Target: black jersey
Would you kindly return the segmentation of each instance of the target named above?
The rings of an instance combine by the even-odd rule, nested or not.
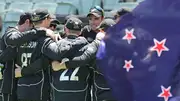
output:
[[[90,96],[90,85],[89,83],[91,75],[90,74],[90,69],[87,67],[78,67],[73,69],[71,69],[61,70],[57,72],[53,72],[52,75],[52,79],[53,97],[53,101],[86,101],[90,101],[91,97]]]
[[[52,72],[52,83],[51,83],[53,91],[53,101],[90,101],[91,98],[90,93],[90,86],[89,82],[91,77],[90,73],[91,69],[85,66],[84,67],[80,67],[72,68],[64,70],[61,70],[56,72]],[[69,59],[74,57],[77,55],[79,55],[83,53],[78,51],[83,51],[82,47],[87,44],[87,41],[86,41],[82,38],[75,36],[68,36],[68,37],[63,40],[62,40],[61,44],[64,43],[64,44],[67,43],[70,45],[70,44],[74,44],[74,42],[77,42],[77,46],[81,46],[77,51],[77,47],[76,46],[76,50],[72,49],[74,50],[73,55],[72,53],[70,57],[70,54],[65,55],[61,58],[69,58]],[[78,44],[78,40],[82,40],[80,45],[80,43],[79,42]],[[63,45],[59,45],[63,47],[59,47],[61,48],[64,48]],[[80,54],[75,54],[78,53]],[[63,62],[63,59],[62,60]]]
[[[74,68],[76,66],[81,66],[87,64],[88,64],[89,68],[93,69],[92,70],[92,87],[93,101],[114,101],[114,97],[113,99],[111,91],[106,82],[103,75],[99,69],[96,64],[96,60],[95,56],[98,49],[98,48],[100,41],[98,40],[94,40],[93,42],[84,47],[84,51],[83,51],[82,55],[78,56],[73,58],[72,61],[70,61],[66,62],[66,66],[69,68]]]
[[[33,100],[48,100],[49,98],[49,94],[48,90],[49,90],[48,84],[50,87],[48,79],[46,76],[49,75],[45,73],[43,69],[42,69],[34,73],[33,73],[30,75],[20,77],[18,81],[18,87],[17,89],[18,99]],[[28,68],[28,64],[29,65],[34,61],[30,61],[32,60],[32,56],[36,50],[38,50],[41,48],[38,45],[38,41],[31,41],[29,42],[24,44],[19,47],[18,46],[18,51],[17,55],[16,64],[17,64],[23,68]],[[39,68],[38,66],[37,68]]]
[[[82,30],[82,36],[83,36],[89,41],[87,42],[91,42],[89,43],[93,42],[93,40],[95,40],[97,33],[91,29],[89,25],[85,26]]]
[[[2,39],[1,47],[5,55],[1,54],[0,56],[2,57],[6,57],[5,61],[4,58],[1,58],[0,60],[2,61],[2,59],[3,59],[5,65],[4,66],[5,68],[3,70],[3,79],[1,88],[1,92],[6,95],[14,95],[15,92],[16,94],[16,90],[17,82],[16,84],[17,79],[15,79],[14,74],[15,64],[16,60],[15,58],[17,54],[17,47],[26,42],[29,42],[33,40],[37,40],[40,37],[45,36],[45,31],[41,30],[35,30],[33,29],[25,32],[21,32],[16,28],[18,27],[8,27],[3,36]],[[9,56],[12,59],[8,60]],[[9,53],[7,56],[8,51]],[[38,35],[37,33],[38,31]],[[13,99],[14,101],[14,98]]]
[[[24,76],[20,78],[19,77],[18,84],[18,90],[17,88],[18,99],[27,99],[32,98],[32,100],[35,100],[40,99],[40,96],[38,96],[40,93],[41,86],[43,81],[43,79],[42,75],[35,75],[31,76]],[[28,42],[30,43],[26,43],[18,47],[17,57],[16,60],[16,64],[17,64],[21,67],[23,68],[21,69],[25,68],[29,68],[26,66],[30,65],[31,56],[34,49],[36,48],[37,42]],[[32,96],[29,96],[30,95]]]
[[[92,69],[94,69],[93,72],[94,72],[93,75],[93,84],[92,88],[94,89],[92,89],[93,95],[93,101],[116,101],[113,96],[111,90],[108,85],[104,77],[102,72],[101,72],[97,66],[93,66],[96,67]]]

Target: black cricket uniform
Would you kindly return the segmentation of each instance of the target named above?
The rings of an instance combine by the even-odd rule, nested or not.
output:
[[[53,58],[53,60],[61,60],[63,55],[67,55],[67,56],[71,54],[85,43],[84,42],[83,40],[77,40],[77,42],[74,41],[73,43],[67,43],[67,40],[66,43],[62,40],[61,39],[58,43],[54,42],[51,38],[45,37],[41,37],[37,42],[36,47],[33,51],[30,61],[30,64],[26,64],[22,62],[21,63],[22,59],[25,62],[29,59],[23,59],[21,58],[21,61],[20,60],[20,59],[18,59],[20,62],[19,64],[20,65],[23,67],[23,63],[25,66],[29,66],[27,68],[22,68],[22,73],[23,77],[21,78],[19,78],[18,87],[18,98],[22,100],[22,101],[26,101],[26,99],[38,100],[38,101],[42,100],[43,101],[47,101],[49,98],[50,92],[49,75],[50,77],[49,68],[49,61],[48,63],[47,59],[42,59],[42,57],[50,56],[49,57],[49,58]],[[24,48],[18,51],[21,53],[23,53],[20,55],[22,56],[26,56],[29,57],[30,55],[28,52],[32,49],[24,49]],[[22,55],[23,54],[25,54],[21,51],[25,51],[29,54],[25,55]],[[43,51],[43,47],[45,47],[46,47],[45,51]],[[34,45],[32,44],[25,48],[32,46]],[[70,51],[71,48],[71,46],[74,51]],[[36,65],[35,64],[40,67],[35,67]],[[29,96],[30,93],[32,96]],[[26,91],[25,93],[22,91]],[[74,44],[77,43],[79,44]],[[58,45],[60,46],[55,46]],[[59,51],[57,50],[60,49]],[[23,47],[22,45],[21,47]],[[33,93],[34,95],[32,95]],[[85,38],[84,39],[85,41]],[[47,47],[46,46],[49,46]],[[54,47],[51,47],[52,46]]]
[[[93,67],[95,67],[94,69],[94,73],[93,80],[94,80],[93,84],[94,82],[93,87],[93,97],[94,101],[115,101],[114,96],[113,98],[111,90],[107,84],[105,79],[102,73],[98,67],[96,66],[96,62]]]
[[[2,38],[2,42],[1,45],[3,52],[7,47],[11,47],[13,49],[10,51],[14,52],[14,55],[17,55],[15,54],[17,50],[16,47],[22,44],[31,40],[35,40],[39,38],[41,36],[45,36],[44,32],[43,34],[35,34],[39,31],[35,30],[32,30],[24,32],[19,32],[17,28],[13,27],[8,27],[6,31],[5,32],[5,33]],[[3,79],[1,87],[1,93],[3,93],[3,97],[4,101],[17,101],[16,94],[16,89],[17,85],[16,84],[16,80],[14,76],[15,62],[14,58],[13,60],[9,60],[5,62],[5,67],[3,71]]]
[[[7,47],[4,51],[0,50],[0,87],[2,87],[3,76],[3,72],[5,68],[4,69],[4,65],[7,61],[12,60],[14,59],[16,55],[14,54],[16,54],[12,47]],[[9,96],[6,94],[4,94],[4,97],[2,93],[1,94],[0,92],[0,101],[12,101],[14,98],[14,101],[17,99],[15,95],[11,96],[9,94]],[[0,91],[1,92],[1,88]],[[16,93],[15,91],[14,93]]]
[[[52,40],[52,39],[47,37],[43,37],[38,40],[38,44],[31,58],[31,64],[26,68],[22,68],[22,69],[21,73],[23,77],[28,76],[30,76],[36,74],[40,71],[44,70],[46,74],[44,75],[47,80],[48,76],[47,75],[51,76],[49,75],[51,74],[46,72],[49,71],[48,64],[49,66],[49,60],[48,62],[47,58],[51,60],[57,60],[61,61],[65,56],[69,56],[68,57],[78,50],[78,49],[86,44],[87,44],[87,40],[85,38],[81,37],[76,38],[76,40],[71,40],[69,37],[68,39],[72,41],[67,41],[67,39],[63,39],[58,41],[57,43]],[[47,86],[42,88],[46,88],[46,92],[48,90],[48,85],[45,85]],[[21,101],[25,101],[27,100],[23,100]],[[44,92],[45,94],[45,91],[43,91]],[[46,84],[48,84],[47,82]]]
[[[18,99],[24,101],[28,100],[37,101],[45,101],[49,100],[49,89],[50,83],[49,85],[48,77],[45,76],[48,76],[47,72],[44,71],[44,69],[42,69],[38,71],[31,75],[25,76],[20,77],[18,81],[18,85],[17,89]],[[39,38],[39,39],[35,41],[31,41],[22,45],[18,48],[18,53],[16,64],[17,64],[22,67],[22,71],[24,67],[25,68],[31,68],[27,66],[30,65],[33,61],[34,63],[34,54],[39,54],[34,52],[36,52],[36,50],[40,49],[40,46],[38,44],[38,40],[42,38]],[[43,63],[46,64],[47,64],[46,67],[48,66],[48,63]],[[43,34],[46,34],[46,32],[43,32]],[[36,34],[40,34],[42,33],[38,33]],[[33,71],[28,71],[31,72]],[[38,66],[40,65],[36,65]],[[40,67],[36,67],[38,68]]]
[[[2,87],[3,79],[3,72],[5,68],[4,69],[4,65],[7,61],[12,60],[16,57],[14,56],[16,56],[12,47],[8,47],[4,50],[3,51],[2,47],[0,47],[0,87]],[[14,100],[16,100],[16,97],[15,99],[16,96],[15,95],[11,96],[7,94],[2,95],[4,94],[2,93],[0,93],[0,100],[1,101],[12,101],[13,98],[15,98]],[[2,39],[0,42],[1,43],[2,43]],[[2,89],[0,89],[0,92],[1,92]]]
[[[104,78],[102,73],[100,71],[96,65],[96,63],[95,62],[93,63],[89,63],[91,64],[95,64],[90,66],[91,68],[92,66],[93,72],[93,90],[92,88],[93,93],[93,97],[94,101],[110,100],[114,98],[112,97],[110,89],[107,85]],[[93,41],[96,37],[97,33],[95,31],[91,30],[90,26],[88,25],[84,27],[82,31],[82,36],[84,36],[90,43],[93,42]],[[93,59],[95,60],[95,58]]]
[[[113,99],[110,89],[106,83],[105,79],[104,79],[103,75],[100,71],[96,65],[95,58],[93,59],[92,57],[92,61],[93,60],[95,61],[93,62],[88,63],[92,65],[89,66],[92,67],[93,71],[93,84],[92,88],[93,96],[94,101],[111,100]],[[88,25],[84,27],[82,31],[82,36],[84,36],[90,43],[93,42],[96,37],[97,33],[91,29],[92,28]],[[93,47],[94,42],[91,46],[90,44],[90,47]],[[98,49],[97,47],[96,50]]]
[[[2,85],[2,81],[3,77],[1,76],[3,76],[4,64],[5,62],[9,60],[14,59],[13,57],[15,56],[13,52],[13,49],[9,47],[7,47],[3,52],[2,47],[0,47],[0,88]],[[3,95],[4,94],[0,93],[0,101],[3,101]],[[2,41],[3,40],[0,40],[0,44]]]
[[[95,57],[100,41],[98,40],[94,40],[94,41],[86,46],[84,53],[80,56],[75,57],[71,60],[73,61],[66,62],[67,69],[68,68],[74,68],[75,66],[79,66],[87,64],[89,64],[87,65],[93,69],[93,85],[92,89],[93,93],[93,101],[115,101],[113,97],[112,98],[112,94],[111,91],[106,82],[103,76],[103,75],[99,69],[96,65],[96,61]]]
[[[97,33],[91,29],[92,28],[88,25],[86,25],[82,30],[82,31],[81,35],[85,37],[88,41],[90,43],[94,40],[95,40]]]
[[[41,75],[44,75],[40,73],[40,75],[23,76],[20,79],[19,77],[18,84],[17,92],[18,96],[18,99],[29,100],[42,100],[42,93],[41,89],[44,82],[43,76]],[[20,46],[18,49],[17,59],[16,64],[17,64],[23,68],[29,68],[26,66],[30,65],[31,56],[36,47],[38,43],[36,41],[32,42],[34,41],[27,43]],[[29,96],[30,95],[32,96]]]
[[[57,71],[55,72],[54,70],[52,73],[52,81],[51,85],[52,87],[53,93],[52,97],[53,101],[90,101],[91,97],[90,96],[90,87],[89,83],[90,75],[89,68],[85,67],[77,67],[75,68]],[[54,48],[54,49],[60,51],[61,49],[61,54],[52,55],[55,53],[51,50],[50,51],[48,47],[51,47],[56,46],[52,44],[47,46],[43,48],[43,54],[45,54],[45,55],[53,60],[58,60],[60,61],[64,59],[65,58],[71,59],[72,58],[76,55],[80,55],[75,53],[80,53],[77,51],[81,51],[80,49],[88,43],[86,39],[82,37],[79,37],[74,35],[70,35],[63,39],[57,42],[58,48]],[[68,53],[62,53],[62,50],[70,50],[66,52]],[[70,47],[72,48],[67,48]],[[52,57],[53,56],[55,57]]]

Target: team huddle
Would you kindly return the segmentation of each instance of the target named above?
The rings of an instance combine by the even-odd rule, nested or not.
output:
[[[1,92],[2,96],[0,101],[116,101],[112,95],[111,90],[106,83],[106,82],[96,63],[96,53],[101,40],[104,38],[106,30],[115,24],[114,20],[110,19],[104,19],[104,12],[102,8],[98,6],[93,7],[87,16],[89,19],[89,25],[83,27],[83,22],[79,19],[73,16],[68,18],[64,26],[65,37],[63,37],[58,34],[54,34],[54,33],[50,26],[53,19],[54,19],[52,15],[45,9],[37,9],[31,13],[27,12],[21,15],[17,27],[8,27],[2,37],[1,44],[1,53],[0,57],[1,67]],[[123,11],[122,10],[123,14],[128,12]]]

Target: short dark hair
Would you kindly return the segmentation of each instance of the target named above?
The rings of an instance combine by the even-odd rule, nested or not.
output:
[[[20,25],[24,24],[27,19],[29,19],[31,24],[31,14],[32,13],[26,12],[22,14],[21,13],[20,18],[18,24],[19,25]]]
[[[56,26],[60,24],[60,23],[57,19],[53,19],[50,24],[50,27],[52,27],[52,26],[56,28]]]

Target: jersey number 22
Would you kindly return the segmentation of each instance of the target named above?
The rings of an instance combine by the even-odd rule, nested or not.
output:
[[[64,70],[60,76],[59,80],[62,81],[78,81],[79,79],[78,75],[77,77],[76,75],[79,70],[80,67],[77,67],[72,73],[70,76],[65,76],[68,71],[68,69]]]

